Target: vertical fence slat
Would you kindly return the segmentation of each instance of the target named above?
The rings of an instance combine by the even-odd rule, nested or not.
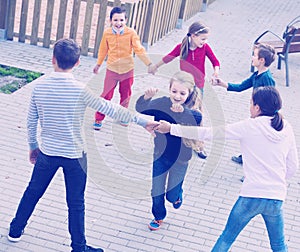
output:
[[[8,12],[8,22],[7,35],[7,39],[9,40],[13,40],[14,34],[14,24],[15,16],[16,4],[16,0],[11,0],[9,1]]]
[[[70,38],[76,40],[78,25],[79,16],[80,6],[81,0],[74,0],[73,5],[72,15],[70,31]]]
[[[59,14],[58,17],[58,23],[56,36],[56,40],[57,40],[64,37],[64,31],[65,27],[66,15],[68,0],[60,0]]]
[[[86,8],[84,25],[83,30],[83,34],[81,48],[82,46],[82,52],[81,50],[82,55],[87,55],[88,53],[89,43],[91,27],[91,23],[93,15],[94,0],[87,0]]]
[[[24,0],[22,1],[21,14],[20,22],[19,33],[19,39],[18,41],[23,43],[25,42],[26,26],[27,22],[28,8],[29,1],[28,0]]]
[[[49,48],[50,44],[51,34],[52,27],[53,13],[55,0],[48,0],[47,5],[46,17],[45,24],[44,32],[43,47]]]
[[[145,48],[148,49],[150,44],[149,45],[150,40],[151,24],[153,13],[154,0],[149,0],[148,3],[147,13],[145,23],[144,35],[143,36],[142,42]]]
[[[97,57],[101,39],[104,31],[105,25],[106,15],[107,11],[107,7],[108,1],[106,0],[101,0],[100,2],[100,6],[98,16],[97,28],[96,33],[94,49],[93,56],[96,57]]]
[[[114,0],[113,7],[120,6],[121,6],[121,1],[119,0]]]
[[[7,14],[6,16],[7,12],[7,5],[8,1],[6,0],[0,0],[0,29],[6,29],[6,22]]]
[[[42,0],[35,0],[33,16],[32,25],[32,30],[31,34],[30,43],[32,45],[37,45],[38,39],[38,35],[40,19],[41,1]]]

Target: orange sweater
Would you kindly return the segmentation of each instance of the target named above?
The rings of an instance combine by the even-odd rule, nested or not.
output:
[[[128,72],[134,68],[133,52],[142,60],[144,64],[148,66],[151,62],[148,56],[147,56],[145,48],[141,44],[139,37],[134,29],[125,26],[123,34],[114,34],[111,28],[105,29],[100,45],[98,53],[98,57],[97,64],[101,66],[107,55],[107,69],[117,73],[122,74]]]

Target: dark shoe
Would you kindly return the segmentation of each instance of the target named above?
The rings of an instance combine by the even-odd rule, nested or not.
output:
[[[179,197],[177,201],[173,202],[173,206],[175,209],[179,209],[181,206],[183,201],[182,194],[182,190],[179,195]]]
[[[14,242],[16,242],[20,241],[22,236],[24,232],[24,230],[19,231],[13,230],[15,229],[10,228],[9,233],[7,237],[9,241]]]
[[[196,152],[197,156],[202,159],[206,159],[207,157],[207,155],[205,151],[203,150],[199,152]]]
[[[90,246],[87,246],[87,244],[85,250],[79,252],[104,252],[104,250],[100,248],[94,248]],[[75,252],[73,249],[71,252]]]
[[[153,219],[148,225],[148,227],[151,231],[155,231],[159,229],[162,224],[163,220],[157,220]]]
[[[104,250],[100,248],[94,248],[90,246],[86,246],[86,250],[83,252],[104,252]]]
[[[244,176],[239,180],[242,182],[244,182],[245,176]]]
[[[242,155],[238,155],[240,156],[233,156],[231,159],[232,161],[238,163],[239,164],[243,164]]]

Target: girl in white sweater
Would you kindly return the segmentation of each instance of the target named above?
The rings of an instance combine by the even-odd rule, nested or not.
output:
[[[211,140],[215,137],[227,140],[239,140],[243,156],[244,162],[243,166],[245,177],[239,197],[232,209],[224,230],[211,251],[215,252],[228,251],[239,234],[252,218],[257,215],[261,214],[265,222],[269,237],[271,247],[273,251],[287,251],[287,246],[285,242],[282,206],[286,196],[287,189],[286,180],[292,177],[295,173],[298,167],[298,159],[295,139],[292,127],[282,116],[278,111],[281,109],[282,103],[280,96],[277,90],[273,86],[254,88],[250,108],[251,118],[222,127],[212,128],[206,127],[184,126],[166,123],[162,121],[156,130],[162,133],[171,132],[169,134],[186,138],[202,140]]]

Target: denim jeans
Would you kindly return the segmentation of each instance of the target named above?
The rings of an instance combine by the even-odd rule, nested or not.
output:
[[[187,169],[188,165],[188,161],[184,162],[178,161],[174,163],[163,157],[159,157],[157,160],[154,156],[152,179],[152,188],[151,192],[152,200],[152,212],[156,220],[162,220],[166,217],[165,198],[165,194],[167,200],[172,203],[178,200],[180,193],[182,193],[182,186]],[[167,189],[166,184],[167,178],[168,176]]]
[[[24,229],[37,203],[44,193],[58,169],[58,168],[62,166],[64,175],[66,192],[66,199],[68,207],[68,226],[72,241],[71,246],[74,252],[85,250],[86,243],[85,236],[84,218],[85,212],[84,197],[87,175],[86,176],[87,166],[87,158],[85,153],[83,157],[78,159],[72,159],[61,157],[48,156],[40,152],[37,158],[37,161],[34,167],[31,179],[27,187],[19,204],[15,217],[11,223],[11,230],[18,230],[20,231]]]
[[[285,242],[284,233],[284,223],[283,219],[282,206],[283,202],[280,200],[257,198],[239,197],[232,209],[228,219],[227,223],[223,232],[217,241],[212,250],[212,252],[227,252],[230,248],[232,244],[242,230],[249,222],[252,218],[259,214],[261,214],[264,220],[268,233],[271,247],[272,251],[281,252],[287,252],[287,247]]]

